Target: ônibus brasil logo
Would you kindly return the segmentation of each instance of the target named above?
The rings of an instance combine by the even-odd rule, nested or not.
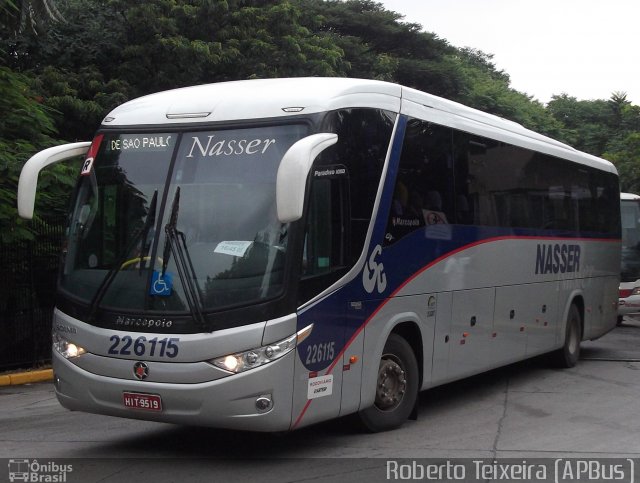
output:
[[[39,482],[62,483],[67,482],[67,474],[72,472],[73,468],[71,464],[61,464],[51,461],[45,463],[41,463],[37,460],[23,459],[9,459],[8,465],[9,477],[9,481],[13,483],[18,481],[31,482]]]

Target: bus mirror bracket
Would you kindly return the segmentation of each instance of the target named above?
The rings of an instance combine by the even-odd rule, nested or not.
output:
[[[330,133],[319,133],[303,138],[291,146],[284,155],[278,169],[276,187],[276,195],[277,215],[280,223],[288,223],[298,220],[302,217],[303,211],[307,178],[314,160],[321,152],[338,141],[338,135]]]
[[[30,158],[24,165],[19,178],[17,202],[18,206],[18,213],[21,218],[28,219],[32,219],[33,217],[38,176],[41,170],[49,165],[86,154],[92,142],[78,142],[52,147],[39,152]]]

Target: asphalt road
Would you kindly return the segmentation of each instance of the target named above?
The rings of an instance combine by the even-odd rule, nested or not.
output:
[[[385,481],[389,460],[426,458],[442,460],[468,458],[529,460],[545,458],[640,458],[640,322],[627,320],[623,325],[598,341],[582,343],[582,361],[573,369],[563,370],[551,368],[542,358],[527,361],[425,392],[420,395],[418,421],[409,421],[399,430],[378,434],[365,434],[343,419],[284,434],[247,433],[137,421],[67,411],[58,405],[51,383],[0,387],[0,464],[0,481],[8,481],[10,468],[20,459],[38,460],[40,464],[71,464],[74,470],[66,474],[66,481],[99,482],[274,481],[360,481],[364,482]]]

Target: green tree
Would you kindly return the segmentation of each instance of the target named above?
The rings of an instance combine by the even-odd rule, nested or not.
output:
[[[511,88],[508,74],[497,69],[492,61],[492,56],[474,49],[457,49],[433,33],[425,32],[419,24],[402,22],[402,15],[385,9],[381,4],[368,0],[296,0],[308,14],[308,27],[317,34],[328,37],[344,51],[344,64],[347,76],[378,79],[396,82],[456,101],[521,123],[528,127],[550,135],[556,135],[562,127],[545,109],[542,104]]]
[[[632,132],[625,137],[611,144],[608,151],[603,154],[604,157],[614,163],[619,171],[622,191],[636,193],[640,193],[640,132]]]
[[[609,141],[612,137],[615,129],[612,123],[612,110],[610,104],[604,100],[597,100],[579,101],[574,97],[564,94],[553,96],[547,107],[552,116],[562,124],[563,128],[559,134],[560,138],[580,150],[599,156],[604,152]]]
[[[454,97],[461,90],[461,75],[456,65],[447,56],[455,52],[454,48],[434,34],[423,32],[419,24],[401,22],[402,15],[385,9],[382,4],[369,0],[297,0],[296,2],[308,15],[308,28],[317,34],[325,36],[342,49],[344,53],[346,76],[355,77],[388,80],[446,97]]]
[[[30,223],[18,218],[16,208],[17,185],[20,171],[26,159],[39,150],[56,144],[52,137],[55,133],[54,124],[49,111],[38,100],[29,87],[30,80],[26,77],[16,73],[5,67],[0,67],[0,90],[4,93],[0,98],[0,109],[5,113],[0,119],[0,242],[10,243],[18,239],[34,238]],[[43,171],[40,177],[40,190],[37,199],[37,215],[60,214],[64,212],[73,181],[72,166],[57,166]]]
[[[492,60],[492,56],[476,49],[464,48],[457,51],[452,58],[458,65],[463,77],[463,90],[459,93],[458,100],[464,104],[475,108],[519,123],[530,129],[553,137],[557,136],[562,127],[545,108],[542,104],[531,97],[510,87],[510,78],[506,72],[497,70]]]
[[[4,38],[10,64],[22,72],[33,72],[37,79],[37,87],[42,93],[45,105],[59,112],[56,122],[60,135],[66,139],[87,139],[107,112],[128,99],[167,89],[197,84],[248,78],[305,75],[328,76],[344,74],[343,51],[325,36],[315,34],[301,23],[303,12],[298,4],[284,0],[259,1],[255,0],[149,0],[133,3],[123,0],[59,0],[66,21],[55,24],[43,35],[21,35],[18,39]]]
[[[29,28],[36,32],[42,32],[46,24],[51,21],[60,21],[64,19],[58,10],[53,0],[1,0],[0,7],[0,25],[7,29],[15,35]]]

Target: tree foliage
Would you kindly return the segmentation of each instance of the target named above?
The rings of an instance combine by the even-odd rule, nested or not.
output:
[[[29,79],[4,67],[0,67],[0,91],[4,92],[0,99],[0,109],[4,114],[0,119],[0,242],[9,243],[17,239],[31,239],[33,235],[30,224],[16,217],[16,202],[18,178],[23,164],[32,154],[56,143],[51,136],[55,130],[50,110],[42,105],[29,87]],[[66,208],[66,203],[73,181],[70,166],[60,165],[43,171],[40,177],[40,190],[36,201],[37,213],[52,214],[62,214]]]
[[[46,24],[52,21],[64,21],[53,0],[0,0],[0,24],[10,32],[15,35],[29,28],[34,32],[38,33],[43,31]]]

